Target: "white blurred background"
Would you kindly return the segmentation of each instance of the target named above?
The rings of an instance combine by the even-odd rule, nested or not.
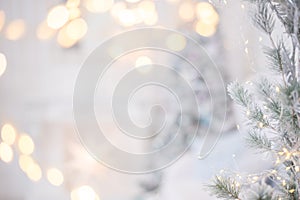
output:
[[[256,157],[244,147],[242,121],[236,107],[228,103],[228,115],[223,135],[216,148],[209,157],[199,160],[197,156],[200,150],[201,138],[197,139],[189,151],[173,165],[157,173],[142,175],[133,175],[117,172],[102,165],[96,161],[85,151],[76,134],[72,111],[72,100],[75,81],[81,65],[93,49],[110,36],[138,27],[161,27],[178,30],[190,36],[204,46],[210,56],[222,70],[226,84],[233,80],[248,81],[258,71],[263,69],[264,62],[260,46],[264,43],[265,37],[254,29],[248,18],[247,6],[239,1],[211,2],[190,0],[44,0],[10,1],[0,0],[0,118],[0,123],[2,128],[0,150],[0,200],[36,200],[40,199],[77,200],[151,200],[213,199],[203,187],[213,175],[223,169],[253,171],[268,166],[262,161],[258,166]],[[144,52],[125,61],[133,66],[151,63],[151,56]],[[174,65],[180,66],[177,60],[168,60]],[[170,41],[177,44],[181,48],[185,47],[177,41]],[[190,54],[197,54],[193,49],[189,49]],[[111,51],[118,51],[118,47]],[[240,131],[235,126],[239,125]]]

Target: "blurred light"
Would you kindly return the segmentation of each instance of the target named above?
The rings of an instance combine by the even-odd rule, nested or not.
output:
[[[76,189],[71,192],[71,200],[96,200],[97,198],[97,196],[94,190],[90,186],[84,185],[86,186],[82,186]]]
[[[80,0],[68,0],[66,4],[66,7],[70,8],[74,8],[79,6],[80,4]]]
[[[84,37],[87,32],[87,28],[88,28],[87,24],[81,17],[70,22],[66,27],[66,33],[68,34],[71,39],[78,40]]]
[[[179,51],[183,50],[186,46],[186,38],[181,35],[177,34],[172,34],[168,36],[166,40],[166,44],[168,48],[175,51]]]
[[[37,163],[33,163],[29,165],[27,170],[26,173],[29,179],[31,179],[31,180],[36,182],[40,180],[42,176],[42,172],[40,167]]]
[[[63,183],[64,179],[63,175],[61,171],[55,168],[51,168],[53,169],[49,169],[47,172],[47,178],[50,183],[55,186],[59,186]]]
[[[12,161],[13,159],[13,151],[11,147],[7,144],[3,143],[0,143],[0,159],[5,162],[8,163]]]
[[[47,22],[49,27],[54,29],[58,29],[65,25],[69,19],[69,13],[68,9],[64,6],[63,5],[59,5],[54,7],[49,11],[47,18]]]
[[[121,11],[126,9],[126,4],[123,2],[118,2],[116,3],[115,3],[111,9],[111,15],[116,18],[117,18],[119,14]]]
[[[29,156],[25,155],[20,155],[19,160],[19,165],[21,169],[25,172],[27,172],[30,166],[34,164],[34,160]]]
[[[217,25],[219,21],[219,17],[218,13],[217,13],[212,5],[206,2],[199,2],[196,7],[197,15],[198,19],[202,21],[204,23],[208,24]]]
[[[65,27],[63,27],[59,32],[57,38],[57,42],[61,47],[65,48],[69,48],[75,45],[78,41],[79,40],[73,39],[69,36],[67,32],[67,28]]]
[[[72,20],[77,18],[81,16],[81,12],[79,8],[75,7],[71,8],[69,10],[69,20]]]
[[[9,23],[6,29],[5,35],[7,39],[12,40],[17,40],[21,38],[24,35],[25,31],[25,24],[24,20],[20,19],[18,19]]]
[[[153,1],[145,0],[146,1],[141,1],[143,2],[139,3],[138,7],[146,12],[153,12],[157,9],[155,9],[155,5]]]
[[[5,12],[1,10],[0,13],[0,31],[1,31],[5,23]]]
[[[181,0],[167,0],[168,2],[173,3],[177,3]]]
[[[145,56],[141,56],[139,57],[138,57],[135,63],[135,67],[137,67],[137,70],[142,73],[146,73],[150,71],[151,69],[151,67],[146,65],[150,65],[152,64],[152,60],[149,57]],[[143,67],[144,66],[146,67]]]
[[[38,27],[36,32],[37,38],[38,36],[38,39],[42,40],[46,40],[51,38],[55,34],[55,30],[49,27],[46,21],[43,21]]]
[[[202,21],[198,21],[195,28],[196,32],[202,36],[207,37],[209,37],[215,34],[216,30],[216,26],[214,25],[203,23]]]
[[[153,25],[157,23],[158,19],[158,15],[157,15],[155,6],[154,2],[147,0],[146,1],[142,1],[138,6],[138,12],[140,16],[141,20],[142,18],[143,20],[146,25]]]
[[[145,56],[141,56],[139,57],[138,57],[135,63],[135,67],[140,67],[141,66],[148,65],[152,64],[152,61],[149,57]]]
[[[121,24],[121,25],[126,26],[126,27],[131,26],[137,23],[138,17],[134,11],[127,9],[123,9],[125,10],[121,10],[119,14],[119,20]]]
[[[13,126],[9,124],[6,124],[2,127],[1,132],[1,137],[4,143],[9,144],[7,145],[11,145],[15,142],[16,136],[16,132]]]
[[[88,11],[95,13],[104,12],[108,11],[112,6],[114,4],[114,0],[86,0],[85,4],[85,8],[86,7]]]
[[[185,21],[191,21],[193,20],[195,15],[194,6],[192,3],[188,2],[186,2],[182,3],[179,7],[179,16]]]
[[[136,3],[140,1],[141,0],[125,0],[129,3]]]
[[[5,71],[7,66],[7,62],[6,57],[3,53],[0,53],[0,76],[2,76],[3,75]]]
[[[158,19],[158,15],[154,12],[152,15],[148,16],[144,19],[144,23],[147,25],[152,26],[150,25],[155,25],[157,23]]]
[[[34,149],[34,145],[33,141],[29,135],[24,134],[22,135],[21,135],[18,141],[18,145],[19,149],[22,154],[29,155],[33,153]]]

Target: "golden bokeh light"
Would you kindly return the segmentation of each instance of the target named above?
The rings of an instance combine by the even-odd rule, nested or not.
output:
[[[25,155],[29,155],[33,153],[34,149],[35,148],[34,143],[32,139],[29,135],[25,134],[24,134],[20,136],[18,142],[18,147],[20,152]]]
[[[5,71],[7,66],[7,62],[6,57],[3,53],[0,53],[0,76],[2,76],[3,75]]]
[[[11,145],[15,142],[16,136],[16,132],[14,127],[10,124],[7,124],[3,125],[3,126],[1,130],[1,138],[3,142],[9,145]]]
[[[40,180],[42,177],[42,172],[40,167],[37,163],[33,163],[29,165],[27,170],[26,173],[29,179],[36,182]]]
[[[179,16],[185,21],[192,21],[194,19],[195,15],[194,5],[190,2],[182,2],[184,3],[180,4],[179,9]]]
[[[59,186],[64,182],[64,178],[62,172],[59,170],[55,168],[52,168],[48,170],[47,173],[47,178],[50,183],[55,186]]]
[[[32,157],[25,155],[20,155],[19,160],[18,162],[21,169],[23,171],[24,171],[26,174],[30,166],[34,164],[35,163],[33,159],[32,158]]]
[[[73,20],[69,23],[67,24],[66,29],[66,33],[70,38],[74,40],[78,40],[84,37],[87,32],[88,27],[87,24],[84,19],[80,18],[76,18],[78,19]]]
[[[2,142],[1,144],[0,142],[0,159],[4,162],[8,163],[12,161],[13,159],[13,151],[11,147],[7,144]]]
[[[169,35],[166,40],[166,46],[170,49],[174,51],[179,51],[183,50],[186,46],[186,38],[183,36],[175,33],[170,35]]]
[[[80,4],[80,0],[67,0],[66,5],[67,8],[75,8],[79,6]]]
[[[40,23],[36,31],[37,38],[41,40],[47,40],[53,37],[56,31],[56,30],[53,29],[49,27],[46,21],[42,21],[44,22]]]
[[[112,7],[110,11],[111,15],[116,18],[118,18],[118,16],[121,11],[126,9],[126,4],[123,2],[116,2]]]
[[[59,32],[57,36],[57,42],[61,47],[65,48],[69,48],[75,45],[78,41],[79,40],[73,39],[69,36],[67,32],[67,28],[65,27],[63,27]]]
[[[196,7],[196,11],[198,19],[204,23],[211,25],[217,25],[219,22],[219,16],[218,14],[212,5],[206,2],[199,2]]]
[[[137,23],[139,18],[133,10],[125,9],[123,10],[121,10],[119,14],[119,20],[121,24],[122,25],[126,27],[131,26],[132,26]]]
[[[6,28],[5,35],[8,40],[19,40],[24,35],[26,27],[25,24],[24,20],[20,19],[18,19],[9,23],[7,27]]]
[[[3,28],[5,23],[5,12],[2,10],[0,10],[0,30],[1,32]]]
[[[86,185],[82,186],[78,188],[73,190],[70,195],[71,196],[71,200],[97,200],[97,195],[94,190],[90,186]]]
[[[126,2],[131,3],[136,3],[141,1],[139,0],[126,0]]]
[[[141,19],[143,19],[144,23],[147,25],[154,25],[156,24],[158,20],[158,16],[156,10],[156,8],[154,2],[147,0],[146,1],[142,1],[138,6],[138,11]]]
[[[71,7],[73,8],[69,8],[69,20],[72,20],[80,17],[81,16],[81,12],[80,9],[76,7]]]
[[[198,21],[195,26],[195,28],[196,32],[202,36],[207,37],[209,37],[215,34],[216,30],[216,26],[215,25],[203,23],[202,21]]]
[[[153,63],[151,59],[149,57],[145,56],[141,56],[137,58],[135,62],[135,67],[137,67],[137,70],[142,73],[146,73],[150,71],[151,69],[152,68],[146,65],[151,65]],[[144,66],[146,67],[141,67]]]
[[[85,6],[88,11],[94,13],[99,13],[108,11],[113,5],[114,4],[114,0],[86,0],[85,2]]]
[[[58,29],[65,25],[69,19],[69,12],[67,8],[63,5],[59,5],[54,7],[49,11],[47,18],[47,23],[49,27],[54,29]]]

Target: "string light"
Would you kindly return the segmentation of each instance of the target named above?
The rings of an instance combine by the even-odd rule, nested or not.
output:
[[[94,190],[90,186],[86,185],[82,186],[72,191],[70,195],[71,196],[71,200],[96,200],[97,198],[97,196]]]
[[[13,159],[13,151],[11,147],[7,144],[2,142],[1,144],[0,142],[0,158],[3,162],[10,163]]]
[[[18,141],[18,146],[21,153],[25,155],[29,155],[33,153],[34,149],[34,145],[33,141],[29,135],[25,134],[24,134],[22,135],[21,135]]]
[[[48,170],[47,173],[47,178],[50,183],[55,186],[59,186],[63,183],[64,179],[63,175],[61,171],[55,168],[52,168]]]
[[[87,24],[84,19],[80,18],[76,18],[78,19],[72,20],[68,25],[67,23],[66,30],[66,35],[67,33],[69,37],[74,40],[78,40],[82,38],[86,35],[88,27]]]
[[[6,69],[7,65],[7,63],[6,56],[2,53],[0,53],[0,78],[4,73]]]
[[[26,27],[25,24],[24,20],[21,19],[17,19],[9,23],[6,29],[5,34],[6,38],[9,40],[17,40],[21,39],[25,32]]]
[[[114,0],[86,0],[85,2],[85,6],[87,9],[89,11],[93,13],[100,13],[108,11],[112,6],[114,4]]]
[[[2,10],[0,10],[0,30],[1,32],[3,28],[5,23],[5,12]]]
[[[14,128],[11,124],[6,124],[2,127],[1,132],[1,138],[5,144],[11,145],[15,142],[16,136],[16,132]]]
[[[26,172],[27,175],[29,179],[35,182],[39,181],[42,177],[42,172],[40,166],[36,163],[31,163],[28,167],[27,171]]]
[[[69,19],[69,12],[67,8],[63,5],[60,5],[56,6],[49,11],[47,18],[47,22],[49,27],[54,29],[58,29],[62,27],[66,24]]]
[[[190,2],[182,2],[184,3],[180,4],[178,12],[180,17],[185,21],[192,21],[194,18],[195,14],[194,5]]]

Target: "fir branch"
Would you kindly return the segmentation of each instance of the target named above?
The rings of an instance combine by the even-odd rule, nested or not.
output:
[[[270,11],[268,6],[265,1],[260,1],[260,3],[257,3],[257,13],[253,15],[253,19],[254,23],[257,27],[265,32],[265,33],[270,34],[272,33],[275,25],[275,20],[273,15]]]
[[[252,96],[247,89],[244,88],[241,84],[236,81],[228,85],[227,89],[230,96],[236,103],[242,106],[247,108],[250,104],[252,100]]]
[[[261,133],[258,132],[258,130],[251,130],[249,133],[248,138],[247,136],[246,141],[248,145],[248,146],[254,149],[258,149],[258,152],[265,152],[272,151],[272,144],[271,140]]]
[[[227,200],[234,200],[239,199],[240,188],[241,187],[237,186],[236,181],[231,178],[227,177],[224,177],[216,176],[213,181],[213,183],[212,185],[208,185],[208,187],[213,194],[218,198],[224,199]]]

